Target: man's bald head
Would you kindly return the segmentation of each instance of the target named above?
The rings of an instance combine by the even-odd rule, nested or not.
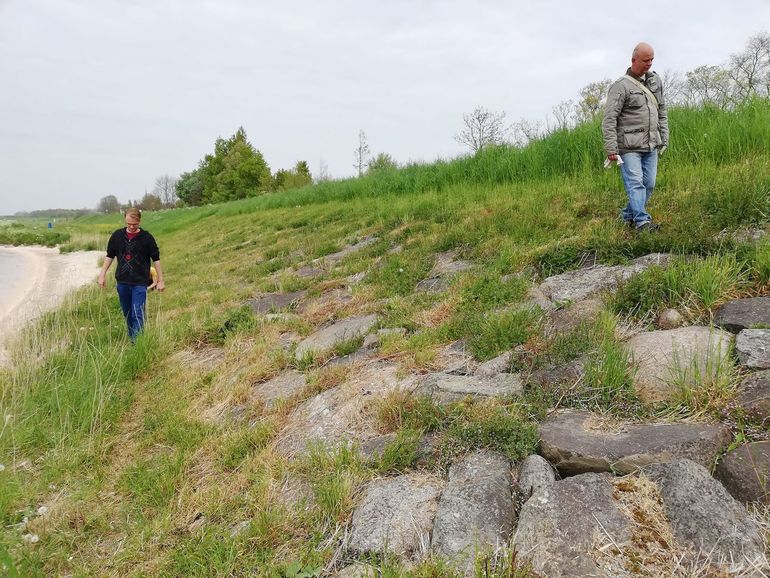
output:
[[[652,66],[654,58],[654,51],[651,45],[642,41],[641,43],[637,44],[632,53],[631,66],[631,70],[636,76],[641,76],[647,72]]]

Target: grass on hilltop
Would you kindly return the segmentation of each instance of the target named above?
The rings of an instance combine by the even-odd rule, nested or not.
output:
[[[418,461],[416,442],[425,431],[437,436],[440,459],[426,467],[440,474],[453,457],[475,447],[492,447],[517,460],[535,449],[536,424],[550,405],[585,407],[633,419],[659,415],[718,415],[725,407],[729,384],[719,383],[707,398],[687,394],[671,407],[645,407],[632,395],[628,362],[614,333],[618,319],[646,323],[663,307],[678,307],[691,321],[707,321],[714,308],[731,297],[766,293],[770,280],[770,242],[749,243],[731,234],[752,227],[767,228],[770,212],[770,105],[759,99],[733,112],[705,109],[671,110],[672,145],[660,163],[659,182],[650,210],[665,225],[658,235],[636,235],[616,218],[624,197],[617,170],[604,170],[597,123],[554,134],[523,149],[493,148],[472,156],[224,204],[145,214],[143,224],[159,241],[169,290],[149,297],[149,326],[135,347],[128,342],[114,291],[88,287],[26,332],[14,347],[16,369],[0,372],[0,523],[0,562],[24,575],[283,576],[317,575],[334,557],[364,482],[374,477],[412,469]],[[480,362],[521,344],[523,369],[588,356],[586,383],[563,391],[531,391],[522,399],[437,407],[423,399],[395,394],[370,410],[374,426],[397,435],[380,459],[365,461],[354,447],[331,451],[316,447],[305,459],[285,459],[272,446],[293,408],[311,396],[341,384],[349,375],[311,360],[298,364],[279,342],[282,332],[306,336],[325,320],[376,312],[381,327],[404,327],[408,334],[385,337],[379,353],[399,364],[402,373],[430,371],[442,346],[461,338]],[[623,285],[597,321],[557,337],[543,337],[538,314],[515,307],[539,278],[574,268],[587,261],[616,264],[650,252],[681,254],[668,269],[654,268]],[[333,303],[298,318],[267,322],[241,305],[259,292],[308,289],[312,295],[347,285],[347,276],[365,273],[349,303]],[[250,387],[296,365],[309,375],[305,391],[271,410],[247,404]],[[116,215],[82,217],[56,225],[68,250],[101,247],[120,220]],[[414,293],[415,284],[431,270],[435,253],[450,250],[476,265],[474,272],[458,276],[444,294]],[[337,268],[310,282],[291,271],[371,234],[378,242],[344,259]],[[511,577],[527,575],[510,551],[486,562],[489,575]],[[450,576],[440,560],[429,560],[411,571],[413,576]],[[31,228],[15,227],[0,242],[39,242]],[[376,561],[384,575],[402,575],[399,563],[385,558]],[[241,421],[219,418],[233,405],[245,406]],[[358,342],[345,344],[337,354],[347,353]]]

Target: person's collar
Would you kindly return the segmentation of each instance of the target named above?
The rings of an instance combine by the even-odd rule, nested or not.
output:
[[[639,76],[634,73],[633,72],[631,68],[632,67],[629,67],[626,72],[626,74],[642,82],[646,81],[646,75]]]

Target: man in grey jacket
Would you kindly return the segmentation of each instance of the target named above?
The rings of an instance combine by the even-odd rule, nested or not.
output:
[[[658,157],[667,148],[669,135],[667,112],[663,97],[662,83],[658,75],[650,70],[654,57],[654,50],[648,43],[640,43],[633,50],[630,69],[609,88],[602,127],[605,152],[609,161],[623,160],[620,168],[629,201],[620,214],[625,222],[640,231],[653,231],[659,228],[646,210],[646,205],[653,192],[656,178]]]

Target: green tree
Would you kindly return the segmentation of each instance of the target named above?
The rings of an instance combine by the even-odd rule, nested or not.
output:
[[[221,202],[255,196],[269,189],[272,183],[270,170],[262,154],[248,141],[244,128],[240,127],[233,136],[228,139],[218,138],[215,143],[214,154],[206,155],[200,164],[198,169],[202,183],[202,203],[211,202]]]
[[[200,168],[195,170],[181,174],[176,186],[176,194],[187,206],[197,206],[204,203],[204,196],[203,181]]]
[[[151,193],[145,193],[141,200],[135,205],[138,208],[143,211],[154,211],[159,210],[163,208],[163,203],[161,199],[158,195]]]
[[[115,213],[120,211],[120,203],[115,195],[108,195],[100,199],[96,211],[104,213]]]
[[[398,165],[391,155],[387,153],[379,153],[368,162],[367,174],[374,174],[394,170],[398,168]]]
[[[313,181],[307,161],[298,161],[292,170],[288,170],[282,169],[276,172],[273,182],[274,189],[279,191],[303,187],[312,184]]]

